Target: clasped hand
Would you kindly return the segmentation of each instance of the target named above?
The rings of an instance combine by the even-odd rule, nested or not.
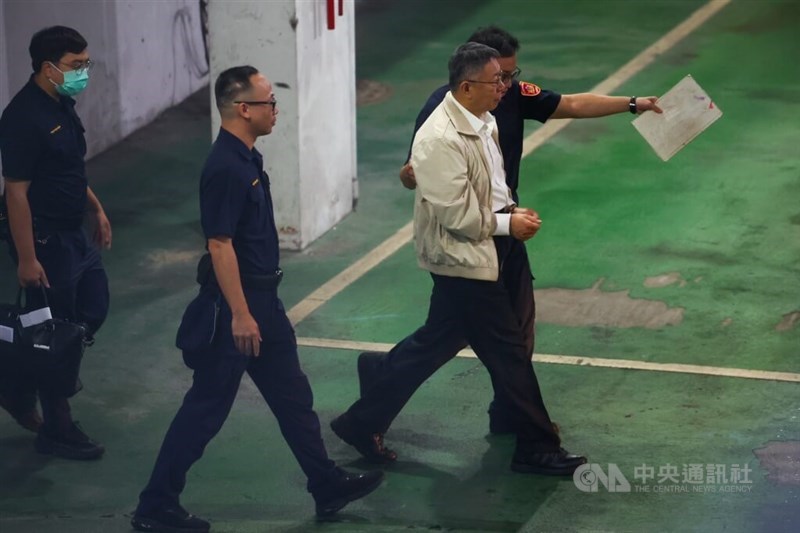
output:
[[[526,241],[534,236],[540,228],[542,222],[537,212],[531,209],[516,207],[511,215],[510,224],[510,234],[515,238],[522,241]]]

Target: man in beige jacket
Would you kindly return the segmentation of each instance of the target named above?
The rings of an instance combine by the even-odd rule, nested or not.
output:
[[[460,45],[449,61],[449,93],[419,130],[414,141],[412,162],[417,181],[414,216],[416,254],[419,266],[431,273],[434,283],[427,323],[393,348],[378,367],[360,367],[361,398],[330,424],[337,435],[373,462],[391,463],[398,455],[384,446],[383,434],[417,388],[442,365],[452,358],[466,339],[490,372],[495,390],[516,411],[517,444],[511,466],[513,471],[554,475],[571,475],[587,458],[564,451],[543,402],[530,360],[524,330],[511,303],[517,291],[531,288],[519,286],[519,268],[526,268],[524,241],[534,236],[542,223],[534,210],[517,207],[507,186],[494,118],[489,112],[497,106],[504,92],[497,51],[477,42]]]

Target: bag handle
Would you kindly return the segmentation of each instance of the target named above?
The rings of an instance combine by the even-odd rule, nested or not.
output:
[[[20,286],[18,290],[16,301],[16,305],[19,310],[23,310],[22,301],[22,297],[23,293],[26,293],[26,288],[21,286]],[[49,307],[49,302],[47,296],[47,292],[44,285],[40,284],[39,287],[41,290],[45,306],[45,307]],[[28,303],[26,295],[25,301],[26,300],[25,306],[27,307]]]

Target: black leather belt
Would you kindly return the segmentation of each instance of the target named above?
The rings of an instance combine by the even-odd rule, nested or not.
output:
[[[83,223],[83,219],[66,219],[60,220],[37,217],[33,217],[32,222],[34,229],[40,231],[74,231],[82,228]]]
[[[277,269],[274,273],[266,274],[254,274],[240,273],[240,278],[243,288],[248,289],[276,289],[282,280],[283,273],[281,269]],[[210,254],[204,254],[201,258],[198,264],[196,281],[201,285],[211,285],[219,287],[214,271]]]
[[[511,206],[507,206],[502,209],[495,212],[495,213],[500,214],[511,214],[516,207],[516,205],[509,205]]]

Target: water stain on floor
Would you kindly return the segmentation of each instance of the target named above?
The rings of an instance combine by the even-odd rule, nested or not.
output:
[[[781,332],[788,331],[797,327],[800,322],[800,311],[792,311],[792,312],[784,314],[782,320],[776,325],[775,330]]]
[[[194,262],[198,260],[202,252],[198,250],[179,250],[159,249],[148,253],[146,261],[148,266],[154,270],[179,264],[184,264]]]
[[[800,441],[769,441],[764,447],[753,450],[761,465],[767,472],[767,479],[778,485],[789,485],[800,486]]]
[[[605,278],[601,278],[590,289],[578,290],[556,288],[536,290],[537,314],[537,321],[560,325],[579,327],[588,326],[605,326],[609,327],[657,329],[680,324],[683,320],[684,308],[667,306],[663,301],[631,298],[628,290],[607,292],[600,289]]]

